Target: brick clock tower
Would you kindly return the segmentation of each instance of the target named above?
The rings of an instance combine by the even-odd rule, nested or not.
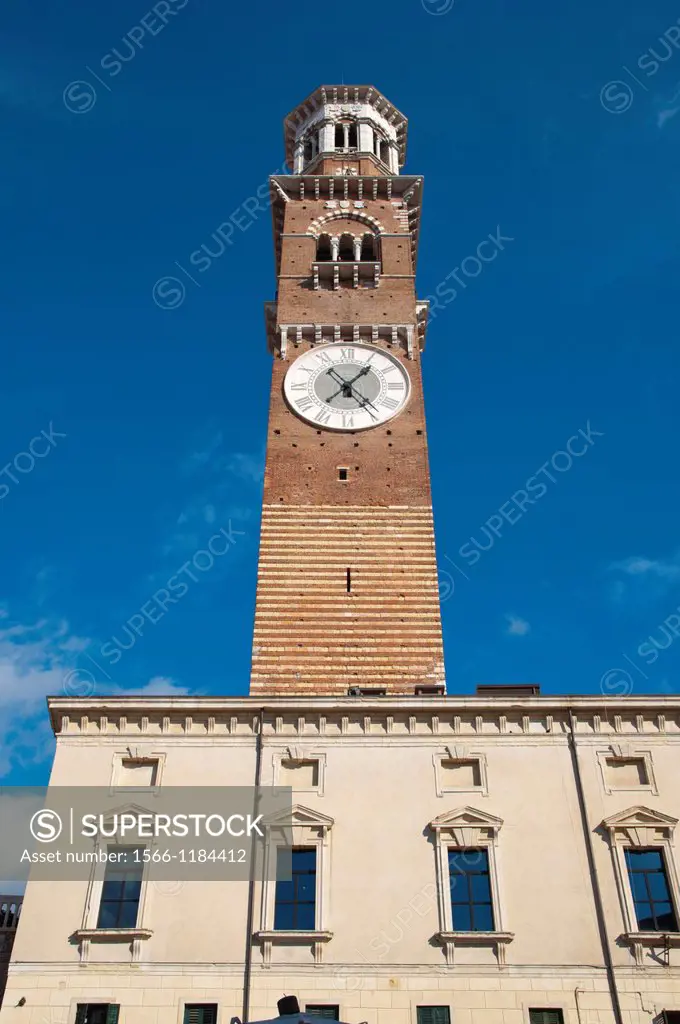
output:
[[[407,121],[373,86],[321,86],[285,120],[286,159],[294,174],[271,177],[271,187],[278,298],[265,306],[267,332],[273,363],[250,693],[254,696],[444,693],[443,652],[420,359],[424,344],[428,304],[416,299],[415,280],[422,178],[398,173],[405,159]]]

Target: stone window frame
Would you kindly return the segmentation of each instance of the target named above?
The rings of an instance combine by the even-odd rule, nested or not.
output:
[[[435,751],[432,758],[435,776],[435,790],[437,797],[453,794],[475,793],[488,798],[488,781],[487,758],[485,753],[474,751],[470,751],[466,746],[458,746],[446,747],[440,751]],[[479,768],[480,786],[466,786],[454,787],[445,785],[444,781],[442,765],[446,761],[477,761]]]
[[[75,931],[74,936],[79,942],[80,963],[88,963],[91,942],[124,942],[131,945],[131,963],[139,962],[141,953],[141,942],[151,937],[154,933],[148,927],[149,912],[148,899],[150,863],[142,864],[140,894],[136,925],[131,928],[99,928],[97,924],[107,863],[97,861],[92,864],[88,880],[81,927]],[[122,839],[118,836],[108,837],[97,836],[93,843],[93,851],[116,846],[152,848],[155,841],[145,843],[140,841],[132,842],[128,839]],[[138,814],[145,813],[146,809],[137,805],[129,804],[111,810],[109,814],[133,813]]]
[[[118,750],[114,751],[112,761],[109,788],[109,793],[140,793],[156,795],[161,787],[166,758],[166,753],[161,751],[153,751],[137,747],[127,747],[124,751]],[[134,786],[125,784],[120,781],[124,761],[133,761],[142,764],[152,762],[156,764],[156,778],[153,786]]]
[[[680,878],[673,836],[678,819],[641,805],[636,805],[617,813],[602,821],[600,828],[606,835],[609,843],[624,928],[620,940],[632,947],[637,966],[644,966],[644,947],[663,948],[666,942],[673,947],[680,947],[680,933],[650,932],[639,932],[632,891],[625,859],[625,849],[654,848],[662,850],[668,885],[676,920],[680,923]]]
[[[216,1024],[221,1024],[223,1018],[221,1012],[221,1005],[219,999],[206,996],[200,998],[192,996],[187,996],[179,999],[178,1010],[177,1024],[184,1024],[186,1013],[186,1007],[194,1005],[216,1006]]]
[[[288,746],[279,750],[275,750],[272,755],[272,775],[274,787],[289,788],[280,781],[282,761],[302,762],[316,761],[318,765],[316,786],[301,788],[296,787],[292,792],[307,793],[313,793],[320,797],[324,797],[325,787],[327,756],[325,752],[313,750],[308,751],[299,746]]]
[[[549,1006],[543,1005],[537,1005],[538,1000],[532,997],[529,999],[522,999],[520,1007],[526,1024],[532,1024],[531,1011],[557,1011],[561,1014],[562,1024],[571,1024],[573,1017],[571,1007],[564,1004],[553,1004]],[[577,1014],[577,1018],[580,1024],[580,1015]],[[578,1003],[578,995],[576,999]]]
[[[654,772],[652,752],[648,750],[639,750],[626,745],[611,745],[607,748],[595,751],[599,767],[604,792],[608,795],[621,792],[648,792],[658,797],[658,789]],[[643,760],[648,783],[634,786],[611,786],[607,780],[607,761],[612,759],[627,760]]]
[[[435,857],[439,920],[439,930],[436,937],[444,949],[448,966],[453,966],[456,946],[467,945],[490,946],[494,949],[499,965],[505,964],[505,946],[514,939],[514,934],[504,929],[505,909],[500,882],[500,872],[498,852],[498,834],[503,824],[503,820],[471,806],[465,806],[442,814],[431,821],[428,826],[435,836]],[[487,854],[494,923],[494,931],[478,931],[462,932],[453,930],[448,853],[450,848],[470,849],[484,848]]]
[[[262,881],[260,897],[259,929],[254,934],[253,938],[260,943],[264,968],[271,966],[273,944],[312,946],[315,966],[322,963],[324,945],[334,937],[328,927],[329,919],[331,872],[330,832],[335,819],[300,804],[295,804],[292,808],[278,813],[263,820],[262,825],[265,831]],[[315,928],[310,930],[292,930],[274,929],[276,877],[276,860],[279,848],[316,848]]]

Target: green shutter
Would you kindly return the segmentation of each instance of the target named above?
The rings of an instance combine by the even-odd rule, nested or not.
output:
[[[184,1024],[217,1024],[217,1004],[185,1004]]]
[[[423,1006],[417,1008],[417,1012],[418,1024],[450,1024],[450,1012],[448,1006]]]
[[[325,1019],[339,1021],[339,1006],[326,1004],[315,1004],[313,1005],[307,1005],[305,1011],[307,1014],[317,1016]]]
[[[77,1007],[75,1024],[85,1024],[87,1011],[87,1004],[78,1004]]]
[[[109,1004],[107,1008],[106,1019],[106,1024],[118,1024],[119,1012],[119,1004]]]
[[[530,1020],[530,1024],[563,1024],[563,1015],[561,1009],[529,1009]]]

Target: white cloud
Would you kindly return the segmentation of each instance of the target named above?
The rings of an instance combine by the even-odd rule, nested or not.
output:
[[[44,618],[32,625],[14,624],[0,630],[0,729],[3,739],[0,755],[0,777],[6,775],[15,767],[26,767],[46,762],[53,755],[54,743],[44,699],[49,695],[66,695],[65,683],[77,670],[78,656],[91,642],[70,632],[66,622],[54,624]],[[139,688],[126,688],[102,682],[100,686],[95,680],[95,693],[101,688],[101,694],[153,696],[170,694],[183,695],[189,691],[168,678],[156,676]],[[78,693],[77,689],[71,688],[71,694]]]
[[[109,694],[118,696],[125,695],[150,696],[181,696],[189,694],[188,688],[180,686],[169,677],[157,676],[151,679],[147,684],[140,688],[134,689],[130,689],[115,687],[109,688]]]
[[[669,104],[659,111],[657,115],[657,126],[660,130],[665,123],[676,115],[680,110],[680,103],[676,103],[680,98],[680,89],[678,89],[668,101],[664,101]]]
[[[508,612],[505,616],[507,624],[505,631],[505,635],[518,636],[525,636],[531,629],[529,622],[519,617],[509,613]]]
[[[673,117],[680,111],[680,105],[672,108],[667,108],[661,111],[657,115],[657,127],[662,128],[666,121],[670,120]]]
[[[638,556],[632,556],[620,562],[614,563],[610,566],[610,571],[617,571],[633,577],[653,577],[665,579],[674,579],[680,577],[680,553],[676,553],[671,559],[661,560],[655,560]]]

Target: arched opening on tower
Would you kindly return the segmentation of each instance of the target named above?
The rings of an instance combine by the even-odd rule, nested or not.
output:
[[[317,261],[332,261],[331,237],[327,234],[323,234],[318,238],[317,245],[317,252],[316,257]]]
[[[354,150],[358,149],[358,129],[356,124],[349,125],[348,138],[348,144],[349,148]]]
[[[312,136],[308,136],[304,141],[303,154],[303,159],[305,164],[310,162],[313,158],[314,154],[314,142]]]
[[[362,239],[361,246],[361,261],[375,261],[377,257],[376,250],[376,242],[375,237],[371,234],[365,234]]]
[[[344,234],[340,236],[339,243],[339,252],[338,259],[341,261],[354,261],[354,240],[352,234]]]
[[[388,142],[384,140],[380,140],[379,149],[379,154],[380,158],[385,164],[389,164],[390,151]]]
[[[344,125],[339,124],[335,126],[335,140],[334,144],[336,149],[344,149],[345,145]]]

